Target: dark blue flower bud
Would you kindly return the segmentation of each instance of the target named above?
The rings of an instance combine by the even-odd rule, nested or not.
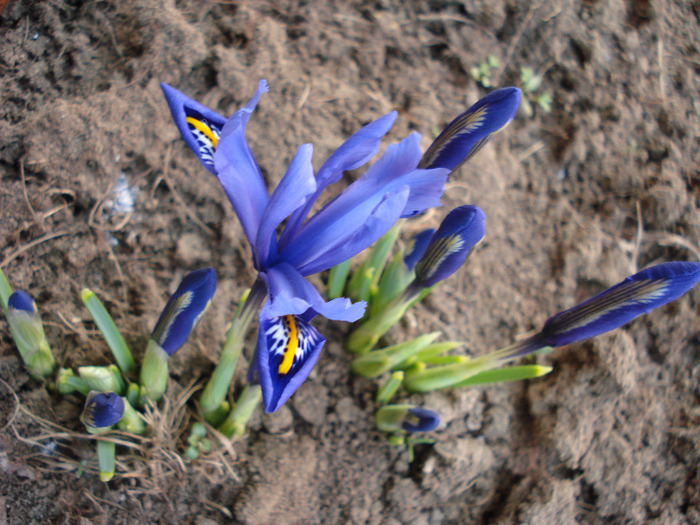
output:
[[[645,269],[627,278],[620,283],[583,302],[548,319],[539,335],[539,339],[544,340],[548,346],[555,347],[590,338],[617,328],[625,324],[640,315],[676,299],[694,287],[700,279],[700,262],[669,262]]]
[[[113,392],[103,393],[95,391],[91,391],[87,397],[84,409],[81,418],[82,422],[90,429],[97,429],[109,427],[118,423],[124,413],[124,400],[117,394]]]
[[[386,405],[379,408],[376,413],[375,417],[377,428],[381,431],[390,433],[421,432],[426,432],[434,429],[438,426],[440,421],[439,414],[432,410],[424,408],[419,406],[407,404],[400,405]]]
[[[215,270],[209,268],[194,271],[185,276],[175,292],[170,298],[158,321],[151,338],[170,356],[182,346],[209,305],[216,289],[217,282]]]
[[[462,265],[473,246],[481,240],[485,233],[485,216],[479,207],[471,205],[465,205],[454,209],[447,215],[438,229],[431,237],[429,245],[416,265],[416,284],[427,288],[448,277]]]
[[[452,121],[437,138],[424,154],[418,167],[427,169],[434,168],[447,168],[453,171],[470,158],[497,132],[508,124],[514,117],[518,110],[521,99],[521,90],[515,87],[506,87],[492,92],[478,101],[465,112]]]

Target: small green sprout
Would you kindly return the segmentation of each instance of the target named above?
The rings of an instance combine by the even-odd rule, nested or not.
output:
[[[521,86],[524,95],[522,99],[522,106],[523,110],[528,117],[532,117],[534,113],[533,106],[537,106],[545,113],[551,112],[552,98],[551,94],[547,92],[537,93],[542,83],[543,77],[535,73],[533,69],[529,67],[522,67],[520,76]]]
[[[492,86],[491,75],[493,70],[500,66],[500,62],[496,56],[492,54],[489,54],[484,61],[470,69],[470,73],[473,79],[483,87],[488,88]]]

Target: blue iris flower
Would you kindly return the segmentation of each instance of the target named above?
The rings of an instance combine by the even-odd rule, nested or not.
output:
[[[333,320],[354,321],[362,317],[366,305],[341,298],[326,302],[305,277],[328,269],[356,255],[377,240],[400,218],[409,217],[439,204],[449,168],[420,169],[420,135],[414,132],[398,144],[389,146],[383,156],[359,179],[309,218],[309,212],[325,188],[339,180],[344,172],[364,165],[377,152],[380,140],[393,125],[397,114],[392,112],[365,126],[338,148],[315,174],[311,161],[312,145],[301,145],[279,184],[270,194],[245,137],[246,125],[260,98],[268,90],[266,80],[261,80],[252,99],[228,120],[169,86],[161,84],[174,119],[184,139],[208,170],[217,176],[234,208],[252,248],[254,264],[267,291],[267,300],[261,311],[256,364],[266,412],[275,412],[307,378],[326,339],[309,323],[317,314]],[[278,237],[277,231],[286,219],[286,223]]]

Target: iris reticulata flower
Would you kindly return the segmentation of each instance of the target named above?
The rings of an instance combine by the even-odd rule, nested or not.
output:
[[[309,322],[318,314],[333,320],[354,321],[364,315],[364,302],[353,304],[344,297],[325,302],[305,277],[328,269],[361,252],[382,236],[399,218],[411,216],[438,205],[449,170],[438,167],[427,169],[417,168],[421,158],[419,134],[413,133],[398,144],[389,146],[383,156],[359,179],[307,219],[310,210],[324,189],[341,178],[343,172],[363,166],[376,152],[381,138],[395,122],[396,112],[389,113],[359,130],[335,151],[315,174],[311,163],[312,145],[301,145],[278,186],[269,195],[260,170],[245,139],[246,125],[260,98],[268,90],[266,80],[261,80],[252,99],[227,120],[169,86],[162,86],[173,116],[186,142],[207,169],[217,176],[234,208],[252,248],[254,263],[268,300],[261,311],[256,363],[266,411],[275,412],[309,375],[325,340]],[[254,285],[248,302],[257,297],[259,286]],[[286,224],[278,238],[276,230],[286,219]]]

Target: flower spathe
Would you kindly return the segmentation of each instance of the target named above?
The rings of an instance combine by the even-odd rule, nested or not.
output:
[[[325,340],[309,323],[318,314],[334,320],[353,321],[362,317],[365,305],[341,298],[326,303],[304,277],[330,268],[354,256],[380,238],[399,218],[411,216],[439,203],[448,169],[417,169],[421,156],[419,145],[420,136],[414,132],[400,143],[388,147],[385,154],[359,179],[307,220],[307,215],[324,189],[341,178],[343,172],[363,165],[376,153],[381,138],[395,122],[396,112],[389,113],[359,130],[334,152],[315,174],[311,163],[312,145],[301,145],[278,186],[269,195],[260,170],[245,139],[246,125],[260,98],[268,89],[266,81],[261,80],[252,99],[227,120],[166,85],[162,86],[173,116],[186,142],[199,158],[204,166],[217,176],[234,208],[252,248],[254,263],[267,287],[268,301],[261,310],[256,362],[266,411],[276,411],[306,378],[316,360]],[[278,238],[276,231],[285,219],[287,223]]]

